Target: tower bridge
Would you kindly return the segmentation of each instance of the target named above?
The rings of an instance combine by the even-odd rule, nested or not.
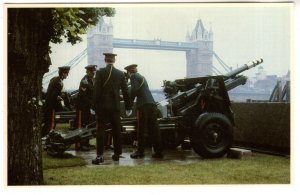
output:
[[[149,40],[125,39],[118,38],[114,38],[113,33],[113,26],[111,20],[109,23],[105,23],[104,19],[101,17],[97,25],[93,27],[88,30],[87,43],[87,48],[88,64],[95,64],[99,67],[103,66],[104,57],[101,53],[112,52],[114,48],[144,49],[153,50],[161,50],[178,51],[182,51],[186,53],[186,77],[197,77],[207,75],[211,75],[217,71],[213,66],[213,56],[217,55],[213,51],[213,34],[212,29],[209,30],[205,29],[201,19],[199,19],[196,24],[196,25],[191,34],[187,33],[186,37],[186,42],[181,42],[163,41],[159,39]]]

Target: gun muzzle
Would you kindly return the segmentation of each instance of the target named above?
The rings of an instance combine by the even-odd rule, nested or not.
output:
[[[237,76],[239,74],[245,71],[246,70],[250,69],[262,63],[263,61],[263,60],[261,57],[260,59],[251,61],[246,64],[245,64],[242,66],[224,75],[225,76],[228,78],[233,78]]]
[[[248,66],[248,69],[252,68],[262,63],[263,61],[263,60],[261,57],[260,59],[254,60],[250,62],[249,61],[246,65]]]

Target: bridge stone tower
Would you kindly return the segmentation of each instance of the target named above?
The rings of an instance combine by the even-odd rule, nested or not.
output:
[[[109,24],[105,23],[103,17],[100,17],[98,22],[96,26],[94,26],[87,31],[87,48],[88,64],[92,64],[97,65],[99,69],[100,68],[105,66],[104,57],[103,53],[109,52],[113,52],[113,26],[111,21],[110,20]]]
[[[191,35],[188,32],[186,36],[186,41],[192,43],[196,45],[197,49],[193,49],[186,52],[186,60],[187,62],[186,67],[187,73],[187,77],[196,77],[210,75],[212,74],[212,70],[213,64],[212,60],[213,56],[213,33],[211,27],[209,31],[205,29],[201,19],[199,19]]]

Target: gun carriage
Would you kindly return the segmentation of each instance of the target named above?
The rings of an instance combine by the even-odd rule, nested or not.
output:
[[[239,74],[262,63],[263,59],[259,59],[244,65],[224,75],[192,78],[178,79],[174,81],[164,81],[164,91],[166,99],[157,103],[158,108],[166,110],[166,115],[158,118],[159,125],[162,135],[164,146],[170,148],[175,148],[181,144],[186,140],[189,140],[191,146],[196,153],[205,158],[215,158],[220,157],[227,153],[233,141],[234,115],[230,107],[231,102],[228,95],[228,91],[238,86],[246,83],[247,77]],[[96,121],[85,127],[73,130],[65,134],[58,131],[53,130],[44,138],[45,148],[50,155],[57,155],[61,154],[69,148],[73,144],[77,142],[81,139],[90,139],[96,137]],[[121,122],[123,129],[123,133],[131,133],[136,131],[137,122],[135,118],[122,118]],[[107,133],[112,129],[108,123],[105,128]]]

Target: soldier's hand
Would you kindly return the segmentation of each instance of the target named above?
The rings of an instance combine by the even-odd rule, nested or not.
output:
[[[57,100],[59,101],[63,101],[63,98],[61,96],[57,96]]]
[[[130,116],[132,114],[132,110],[126,110],[126,116]]]
[[[92,109],[90,109],[90,113],[93,115],[95,115],[95,111]]]

